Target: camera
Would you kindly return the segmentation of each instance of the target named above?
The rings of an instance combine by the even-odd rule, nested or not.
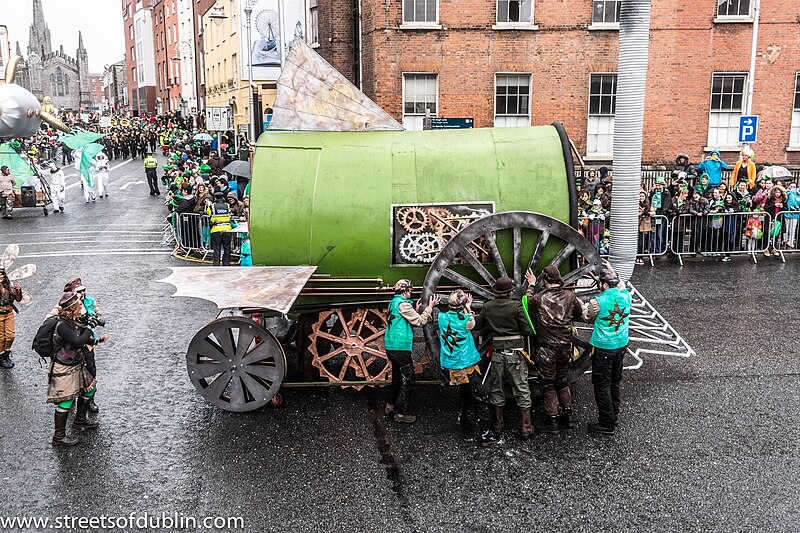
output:
[[[106,320],[100,317],[86,314],[80,317],[79,322],[83,325],[90,328],[103,327],[106,325]]]

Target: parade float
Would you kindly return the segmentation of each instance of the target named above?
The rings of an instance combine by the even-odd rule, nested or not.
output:
[[[560,267],[566,284],[578,288],[585,297],[592,294],[600,258],[595,247],[578,232],[573,160],[569,138],[561,125],[433,131],[407,131],[303,43],[295,41],[280,78],[271,129],[259,137],[253,162],[250,233],[255,267],[177,267],[164,281],[177,286],[176,296],[199,297],[216,303],[220,316],[196,332],[186,352],[187,369],[193,385],[208,402],[230,411],[246,411],[281,402],[281,387],[323,385],[359,388],[388,382],[391,370],[383,345],[387,304],[393,295],[392,286],[398,279],[410,279],[416,288],[413,297],[425,300],[436,293],[446,301],[449,292],[461,287],[473,293],[477,308],[493,295],[490,289],[497,278],[506,274],[515,281],[519,297],[527,287],[523,275],[529,267],[538,275],[548,264]],[[439,345],[435,324],[430,324],[416,337],[417,370],[437,379]],[[585,342],[575,336],[574,378],[586,368]],[[476,332],[482,352],[492,344],[486,332]]]

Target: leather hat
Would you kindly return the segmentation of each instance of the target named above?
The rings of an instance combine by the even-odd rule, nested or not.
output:
[[[502,276],[498,278],[492,290],[495,294],[502,294],[506,293],[511,292],[515,289],[515,285],[513,280],[507,276]]]

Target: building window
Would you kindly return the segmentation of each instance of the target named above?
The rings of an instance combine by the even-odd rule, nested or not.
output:
[[[403,0],[403,23],[434,23],[438,22],[438,0]]]
[[[717,12],[717,16],[722,17],[751,17],[751,0],[717,0],[718,5]]]
[[[593,9],[592,22],[597,24],[608,23],[618,24],[622,0],[593,0]]]
[[[129,27],[129,36],[130,40],[133,40],[134,38],[134,27],[135,26],[131,25]]]
[[[587,154],[613,154],[613,141],[617,74],[592,74],[590,80],[589,110],[587,136]]]
[[[62,70],[58,66],[56,69],[56,92],[57,96],[64,96],[64,79]]]
[[[133,45],[130,49],[130,57],[131,61],[135,61],[135,55],[134,48]]]
[[[318,10],[318,0],[310,0],[309,3],[310,27],[309,32],[309,42],[314,44],[319,42],[319,38],[318,31],[319,33]]]
[[[793,110],[790,140],[790,145],[795,146],[800,146],[800,72],[796,76],[794,96]]]
[[[743,114],[744,92],[747,78],[747,74],[713,74],[712,85],[708,135],[708,147],[718,147],[733,146],[738,144],[740,118]]]
[[[497,0],[497,23],[512,22],[525,22],[530,23],[532,20],[533,4],[533,0]]]
[[[530,92],[531,76],[527,74],[497,74],[495,80],[495,112],[494,127],[530,126]]]
[[[430,110],[430,115],[435,117],[437,113],[438,79],[437,74],[403,74],[403,126],[408,130],[422,130],[426,110]]]
[[[68,75],[65,75],[64,78],[64,91],[66,96],[70,95],[69,94],[69,79]]]

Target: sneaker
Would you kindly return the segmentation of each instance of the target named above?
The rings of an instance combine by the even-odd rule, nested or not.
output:
[[[764,256],[768,257],[772,256],[771,255],[769,250],[765,250],[763,253]]]
[[[727,256],[723,257],[722,261],[725,262],[729,262],[731,261],[731,257],[730,256]]]
[[[635,265],[644,265],[644,260],[640,259],[636,259],[635,261]]]
[[[592,422],[588,424],[588,428],[589,432],[596,434],[603,435],[614,435],[616,430],[612,427],[610,428],[600,425],[599,422]]]
[[[416,421],[417,417],[415,415],[395,413],[393,419],[394,422],[404,424],[412,424]]]
[[[772,251],[772,255],[775,256],[780,256],[780,252],[776,249],[773,249]]]

